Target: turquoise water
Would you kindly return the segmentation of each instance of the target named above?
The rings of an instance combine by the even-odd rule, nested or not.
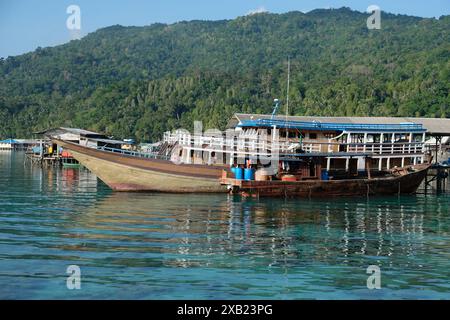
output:
[[[23,165],[23,154],[2,152],[0,156],[0,298],[7,299],[120,299],[423,299],[450,299],[450,230],[449,195],[422,195],[396,197],[320,200],[242,200],[224,195],[121,194],[112,192],[88,170],[68,169],[42,169]],[[68,290],[66,284],[68,265],[78,265],[81,270],[81,290]],[[381,289],[369,290],[366,284],[368,276],[366,269],[371,264],[381,268]]]

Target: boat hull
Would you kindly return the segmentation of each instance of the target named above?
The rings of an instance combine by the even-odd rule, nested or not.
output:
[[[107,152],[85,147],[65,141],[57,140],[56,143],[66,149],[70,150],[73,157],[92,172],[100,179],[112,189],[116,191],[138,191],[159,192],[182,193],[223,193],[227,192],[226,186],[221,186],[219,180],[223,167],[206,166],[198,165],[178,165],[165,160],[141,158],[123,155],[119,153]]]
[[[227,178],[222,178],[222,184],[227,185],[232,193],[239,194],[244,196],[257,197],[269,196],[274,197],[299,197],[303,198],[320,197],[340,197],[363,196],[409,194],[416,192],[418,188],[425,178],[430,165],[423,165],[421,166],[416,166],[416,171],[396,176],[368,179],[356,179],[334,180],[325,181],[321,180],[299,181],[294,182],[278,181],[252,181],[238,180]]]

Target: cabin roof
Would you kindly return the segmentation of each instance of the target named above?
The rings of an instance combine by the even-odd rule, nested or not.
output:
[[[90,142],[91,141],[100,142],[108,144],[112,144],[127,145],[131,143],[121,140],[108,139],[98,138],[88,138]]]
[[[99,133],[87,130],[77,128],[73,128],[61,127],[59,128],[61,129],[68,132],[81,135],[84,136],[90,135],[93,136],[104,136],[104,135]]]
[[[77,128],[57,127],[59,128],[53,128],[38,132],[33,133],[37,134],[49,136],[54,136],[68,133],[73,134],[79,136],[88,137],[103,138],[107,138],[107,136],[106,135],[91,131]]]
[[[9,144],[16,144],[20,143],[16,140],[12,139],[4,139],[6,140],[1,140],[0,143]]]
[[[15,141],[19,144],[38,144],[39,142],[39,140],[33,139],[15,139]]]
[[[313,122],[339,124],[367,124],[382,125],[421,124],[427,132],[433,135],[450,136],[450,119],[438,118],[426,118],[404,117],[332,117],[310,116],[287,116],[288,121],[303,122]],[[228,123],[228,128],[236,127],[241,122],[263,119],[270,120],[272,115],[250,114],[236,113]],[[286,120],[286,116],[282,115],[276,115],[273,120],[284,121]]]

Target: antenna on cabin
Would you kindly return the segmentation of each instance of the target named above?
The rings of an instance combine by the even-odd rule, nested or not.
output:
[[[289,97],[290,79],[290,58],[288,55],[288,67],[287,84],[286,101],[286,123],[289,113]]]
[[[271,116],[271,120],[273,119],[279,107],[279,99],[274,99],[274,101],[275,105]]]

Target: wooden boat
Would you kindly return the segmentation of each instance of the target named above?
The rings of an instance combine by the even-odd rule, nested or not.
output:
[[[273,181],[238,180],[230,177],[228,173],[224,171],[220,182],[228,187],[230,193],[237,194],[248,197],[261,197],[265,196],[280,197],[302,197],[306,198],[317,197],[360,196],[403,194],[410,194],[415,192],[425,178],[430,165],[428,164],[418,165],[392,169],[384,177],[343,179],[335,180],[305,180],[293,181],[271,180]]]
[[[182,193],[210,193],[229,192],[245,196],[310,197],[355,196],[399,194],[414,193],[425,178],[430,164],[424,164],[393,169],[388,172],[386,176],[370,178],[351,178],[335,180],[319,180],[315,179],[295,181],[269,180],[270,181],[238,180],[233,178],[230,171],[222,166],[175,164],[168,160],[140,158],[107,151],[98,150],[82,146],[69,142],[57,140],[58,145],[70,150],[73,157],[93,172],[114,191],[148,191]]]
[[[74,137],[63,139],[64,134],[58,133],[52,139],[55,145],[68,150],[75,159],[94,173],[114,191],[147,191],[181,193],[213,193],[230,192],[251,196],[322,197],[414,193],[426,175],[428,167],[424,146],[426,131],[421,124],[411,123],[388,124],[340,123],[325,123],[314,121],[291,121],[269,117],[241,119],[232,131],[232,136],[227,132],[225,136],[191,135],[185,131],[166,132],[156,152],[137,152],[122,148],[123,141],[106,139],[106,136],[79,129],[70,129],[80,135],[79,144],[73,141]],[[255,176],[248,179],[236,176],[236,172],[253,172]],[[269,158],[271,173],[256,177],[257,172],[266,171]]]
[[[72,156],[84,166],[94,173],[106,184],[112,189],[116,191],[147,191],[181,193],[212,193],[227,192],[226,186],[220,185],[219,180],[224,166],[213,166],[189,164],[182,164],[178,165],[168,160],[136,157],[115,152],[98,150],[63,140],[53,139],[55,143],[64,148],[70,150]]]

